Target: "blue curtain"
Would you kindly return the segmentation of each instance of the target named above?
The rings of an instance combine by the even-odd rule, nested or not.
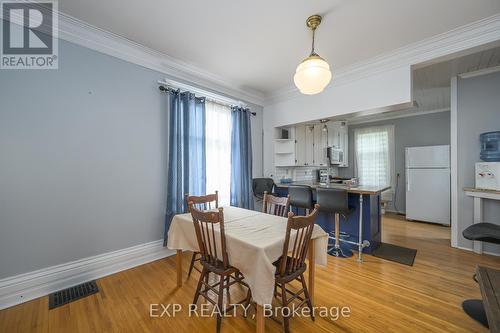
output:
[[[193,93],[168,90],[167,92],[168,100],[168,113],[169,131],[168,154],[167,199],[164,239],[166,245],[167,234],[171,221],[174,215],[185,212],[187,209],[184,198],[184,194],[188,193],[192,195],[204,195],[206,182],[205,125],[206,120],[204,99],[196,98]]]
[[[254,204],[252,190],[252,155],[251,132],[251,114],[250,110],[239,107],[232,107],[232,126],[231,149],[231,174],[230,205],[248,209],[253,209]]]

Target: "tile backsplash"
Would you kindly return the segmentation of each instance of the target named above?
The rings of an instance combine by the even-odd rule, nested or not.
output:
[[[294,173],[293,180],[296,181],[307,181],[316,180],[317,176],[317,172],[318,168],[310,167],[298,167],[293,169]]]
[[[273,175],[271,175],[275,182],[279,182],[280,179],[289,178],[293,178],[293,169],[295,168],[288,168],[285,167],[281,168],[276,168],[275,170],[275,174]]]
[[[275,173],[272,178],[277,182],[284,178],[291,178],[295,181],[309,181],[316,180],[318,167],[278,167],[275,169]],[[330,167],[329,169],[330,175],[334,176],[338,175],[338,167]]]

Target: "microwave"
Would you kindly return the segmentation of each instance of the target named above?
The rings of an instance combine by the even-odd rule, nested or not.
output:
[[[479,162],[481,163],[476,163],[475,168],[475,187],[479,189],[484,189],[495,190],[500,191],[500,162]]]
[[[327,156],[329,159],[331,165],[339,165],[344,164],[344,152],[342,149],[335,147],[328,147],[327,150]]]

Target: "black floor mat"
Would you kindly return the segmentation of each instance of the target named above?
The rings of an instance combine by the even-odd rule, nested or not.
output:
[[[91,281],[59,291],[53,293],[49,295],[49,309],[52,309],[74,301],[79,299],[96,293],[99,291],[97,286],[96,281]]]
[[[414,261],[416,256],[417,250],[408,248],[386,243],[381,243],[378,248],[372,251],[372,255],[376,257],[388,260],[410,266],[413,266]]]

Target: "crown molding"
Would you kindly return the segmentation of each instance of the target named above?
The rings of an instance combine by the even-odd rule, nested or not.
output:
[[[411,66],[422,63],[428,62],[434,59],[439,58],[500,40],[500,13],[489,17],[454,29],[449,31],[405,46],[372,58],[335,70],[333,79],[331,84],[325,89],[324,93],[332,89],[336,86],[345,84],[351,82],[385,71],[397,68],[403,66]],[[279,89],[267,95],[264,104],[268,105],[300,96],[299,91],[292,85]]]
[[[371,117],[370,116],[363,118],[358,119],[354,118],[352,119],[348,119],[347,121],[349,125],[355,125],[385,121],[402,118],[413,117],[445,112],[450,112],[450,108],[444,108],[440,109],[430,110],[424,111],[414,110],[410,112],[406,112],[401,114],[391,115],[393,114],[377,114]]]
[[[265,95],[258,91],[239,87],[239,84],[227,80],[217,75],[165,54],[152,49],[106,30],[96,27],[62,12],[59,12],[59,38],[78,45],[124,60],[131,63],[166,74],[173,79],[191,84],[217,92],[239,100],[259,105],[263,105]]]
[[[500,71],[500,66],[496,66],[494,67],[484,68],[479,70],[458,74],[458,78],[459,77],[463,79],[471,78],[479,76],[486,75],[498,72]]]

